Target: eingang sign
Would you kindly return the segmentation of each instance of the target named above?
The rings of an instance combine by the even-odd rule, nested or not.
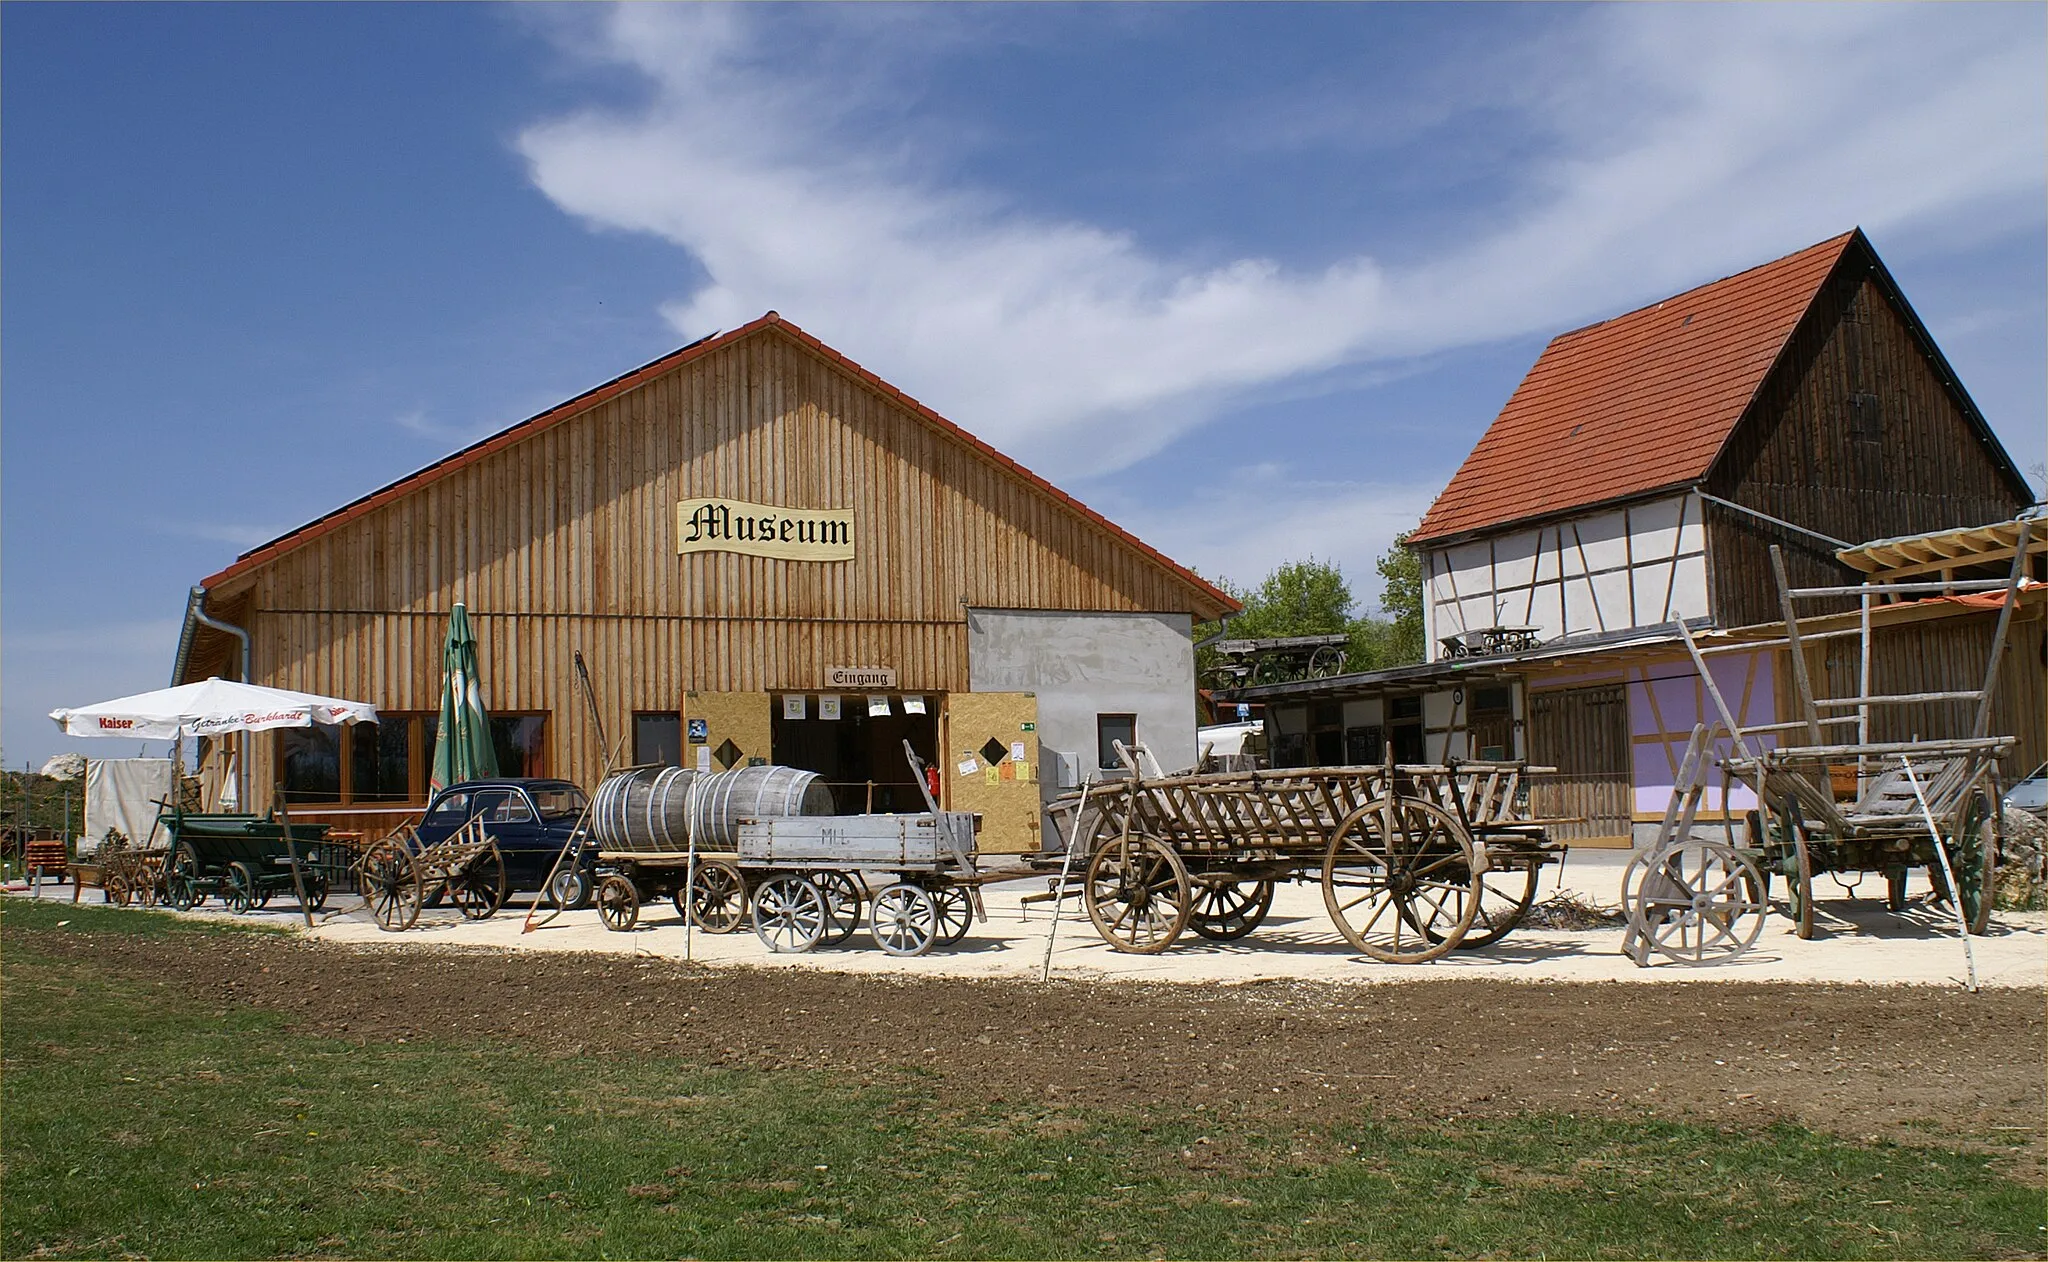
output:
[[[702,498],[679,501],[676,516],[677,552],[728,551],[781,559],[812,561],[845,561],[854,559],[852,509],[804,510],[718,498]]]

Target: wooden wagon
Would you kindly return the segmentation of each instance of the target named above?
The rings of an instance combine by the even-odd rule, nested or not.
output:
[[[1168,949],[1188,929],[1210,940],[1232,940],[1251,933],[1268,914],[1278,882],[1317,880],[1333,924],[1352,945],[1375,960],[1402,963],[1430,960],[1458,947],[1496,942],[1518,923],[1534,898],[1542,866],[1561,857],[1565,847],[1548,839],[1542,823],[1527,816],[1523,780],[1533,770],[1521,764],[1477,762],[1422,766],[1338,767],[1173,776],[1145,775],[1143,751],[1123,751],[1129,776],[1054,803],[1056,813],[1082,812],[1069,853],[1086,864],[1077,891],[1091,922],[1105,942],[1121,952],[1154,953]]]
[[[1890,910],[1904,910],[1910,869],[1925,867],[1938,899],[1952,905],[1973,971],[1966,939],[1987,929],[2001,821],[1996,768],[2017,740],[1987,731],[2007,631],[2023,582],[2033,521],[2022,519],[2007,579],[1863,584],[1855,587],[1792,588],[1779,547],[1770,548],[1784,619],[1782,636],[1702,647],[1682,623],[1680,633],[1719,720],[1696,728],[1655,843],[1631,859],[1622,890],[1630,928],[1623,948],[1642,966],[1653,954],[1690,964],[1725,959],[1747,950],[1759,934],[1772,876],[1786,880],[1789,911],[1800,939],[1815,935],[1815,877],[1832,874],[1850,888],[1866,873],[1883,878]],[[1870,690],[1872,599],[1996,590],[2004,593],[1981,688],[1893,695]],[[1790,666],[1798,717],[1782,723],[1741,725],[1707,666],[1711,654],[1781,647]],[[1962,734],[1894,743],[1870,740],[1870,714],[1880,706],[1974,702],[1974,719]],[[1838,634],[1861,641],[1860,690],[1846,697],[1818,697],[1807,669],[1804,645]],[[1756,797],[1738,845],[1724,795],[1724,832],[1718,840],[1698,835],[1694,820],[1713,765]],[[1857,629],[1815,635],[1801,629],[1797,603],[1859,596],[1864,614]],[[1853,726],[1856,740],[1831,744],[1824,733]],[[1709,753],[1721,739],[1733,749],[1717,761]]]
[[[507,893],[507,874],[502,854],[480,818],[473,818],[445,840],[424,845],[410,825],[400,829],[365,849],[356,871],[357,886],[379,928],[395,933],[415,925],[422,908],[447,900],[467,920],[487,919],[502,907]]]
[[[254,814],[190,814],[179,811],[161,817],[170,842],[164,877],[166,901],[177,910],[187,910],[216,895],[232,910],[240,913],[265,904],[276,894],[290,893],[308,914],[324,905],[332,882],[321,846],[328,830],[325,824],[291,824]]]

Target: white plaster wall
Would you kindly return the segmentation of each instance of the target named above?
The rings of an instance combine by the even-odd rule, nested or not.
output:
[[[1194,765],[1196,758],[1195,686],[1190,617],[1184,614],[1135,614],[971,609],[967,617],[970,687],[975,692],[1020,691],[1036,693],[1040,747],[1077,757],[1082,769],[1095,766],[1097,714],[1134,713],[1138,738],[1168,771]],[[1050,797],[1057,786],[1046,782],[1045,793]]]

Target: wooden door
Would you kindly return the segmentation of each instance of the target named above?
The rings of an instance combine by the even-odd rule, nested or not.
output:
[[[940,748],[946,809],[978,813],[982,819],[977,845],[983,854],[1035,854],[1041,851],[1042,804],[1035,693],[993,692],[949,694]]]
[[[1555,839],[1620,845],[1629,843],[1633,822],[1631,748],[1625,685],[1619,683],[1530,693],[1529,760],[1536,765],[1557,767],[1557,775],[1536,778],[1531,789],[1533,810],[1543,818],[1570,817],[1584,822],[1552,825],[1549,834]]]
[[[766,693],[737,692],[733,693],[691,692],[685,695],[683,710],[685,725],[683,766],[716,772],[770,761],[772,752],[771,697]]]

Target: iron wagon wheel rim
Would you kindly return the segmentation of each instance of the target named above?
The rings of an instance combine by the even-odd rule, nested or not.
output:
[[[1424,963],[1455,949],[1477,912],[1476,854],[1470,836],[1456,818],[1433,804],[1418,798],[1392,796],[1375,799],[1348,816],[1332,834],[1321,871],[1322,894],[1333,924],[1350,944],[1370,958],[1387,963]],[[1437,926],[1435,940],[1421,932],[1419,925]],[[1411,932],[1413,946],[1403,944],[1403,926]]]
[[[257,879],[254,871],[245,861],[234,861],[229,864],[226,875],[226,887],[224,899],[230,911],[236,914],[244,914],[256,906],[256,891]]]
[[[1985,784],[1969,794],[1952,852],[1956,868],[1956,894],[1970,934],[1981,936],[1988,931],[1990,910],[1995,898],[1997,812],[2001,808],[1991,785]]]
[[[1239,939],[1254,931],[1270,911],[1275,891],[1275,882],[1267,880],[1204,884],[1196,889],[1190,911],[1189,925],[1198,935],[1213,941],[1230,941]]]
[[[618,874],[605,876],[598,886],[595,901],[601,922],[608,931],[623,932],[632,930],[637,924],[640,905],[637,891],[630,879]]]
[[[932,896],[920,886],[907,882],[898,882],[887,887],[874,897],[871,915],[871,933],[878,946],[888,954],[905,957],[924,955],[939,938],[938,910]]]
[[[679,914],[691,918],[697,927],[711,933],[723,934],[737,931],[746,920],[749,900],[745,880],[739,869],[723,861],[699,861],[689,891],[678,890],[673,897]]]
[[[940,944],[950,945],[961,941],[971,929],[973,917],[972,897],[966,888],[959,886],[947,886],[930,892],[936,912]]]
[[[1090,919],[1105,942],[1119,952],[1154,955],[1170,947],[1187,926],[1193,902],[1192,885],[1183,862],[1170,846],[1144,833],[1103,843],[1090,858],[1082,892]]]
[[[807,951],[815,947],[825,931],[826,915],[823,895],[815,884],[802,875],[785,874],[769,878],[754,891],[752,899],[752,920],[757,937],[774,953],[790,953]]]
[[[1481,876],[1480,894],[1473,922],[1459,944],[1459,950],[1479,949],[1497,943],[1520,925],[1533,904],[1540,885],[1541,867],[1532,861],[1525,869],[1511,868],[1491,869]]]
[[[471,859],[458,874],[448,882],[448,891],[451,899],[464,919],[474,921],[488,919],[501,908],[507,895],[508,881],[502,854],[496,843],[492,842]]]
[[[365,853],[360,865],[364,899],[380,929],[395,933],[410,928],[417,920],[422,899],[421,880],[414,857],[402,843],[390,837],[376,843]]]
[[[826,929],[819,939],[819,946],[836,946],[851,938],[861,925],[865,900],[863,888],[854,877],[842,871],[825,871],[812,874],[811,878],[823,897],[827,921]]]
[[[1768,912],[1762,870],[1747,856],[1727,844],[1690,838],[1635,857],[1624,874],[1624,903],[1628,907],[1632,929],[1656,953],[1678,964],[1695,965],[1723,962],[1745,953],[1760,937]]]

